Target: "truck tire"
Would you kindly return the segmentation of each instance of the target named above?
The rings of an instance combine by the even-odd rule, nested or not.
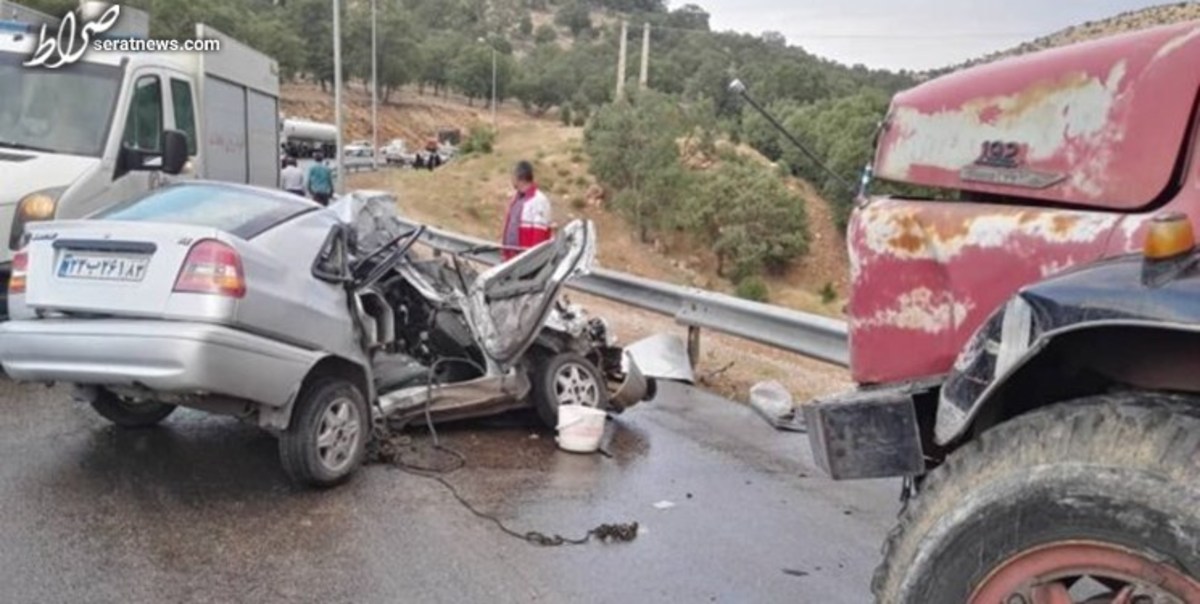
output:
[[[607,410],[609,406],[609,395],[606,382],[602,374],[591,361],[579,354],[567,352],[548,356],[538,364],[532,375],[532,392],[534,405],[540,418],[546,426],[553,430],[557,428],[559,406],[565,404],[581,404],[603,410]]]
[[[133,429],[150,427],[159,424],[175,411],[176,406],[153,401],[130,403],[106,389],[98,388],[94,397],[90,401],[92,408],[100,415],[120,427]]]
[[[279,437],[279,449],[282,466],[289,478],[300,485],[322,488],[334,486],[347,480],[362,463],[370,435],[370,422],[369,409],[359,388],[350,381],[342,378],[328,377],[314,382],[303,389],[296,403],[289,427]]]
[[[884,547],[884,561],[875,574],[872,591],[882,604],[1034,604],[1038,602],[1126,602],[1185,603],[1200,602],[1200,425],[1200,405],[1196,400],[1144,392],[1086,398],[1033,412],[997,426],[961,448],[929,476],[918,498],[910,503]]]

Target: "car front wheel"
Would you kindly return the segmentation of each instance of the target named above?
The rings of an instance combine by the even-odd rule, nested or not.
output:
[[[581,405],[607,411],[609,404],[609,395],[604,378],[599,370],[590,360],[576,353],[560,353],[545,359],[534,372],[533,381],[533,395],[535,407],[540,418],[551,429],[557,429],[559,407],[565,405]]]
[[[333,486],[346,480],[361,464],[365,456],[370,424],[368,408],[360,389],[351,382],[340,378],[325,378],[305,387],[297,401],[289,427],[280,435],[279,444],[281,462],[286,473],[295,483],[321,488]]]

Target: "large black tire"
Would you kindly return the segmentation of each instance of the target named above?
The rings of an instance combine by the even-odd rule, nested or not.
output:
[[[965,604],[982,585],[996,585],[998,568],[1012,573],[1016,560],[1027,560],[1033,551],[1071,552],[1069,543],[1094,542],[1149,560],[1165,560],[1183,575],[1200,578],[1200,409],[1194,400],[1156,394],[1133,393],[1085,399],[1040,410],[999,425],[956,452],[929,476],[918,498],[911,503],[887,541],[884,561],[874,577],[873,589],[878,602],[885,604]],[[997,601],[1027,601],[1014,596]]]
[[[334,486],[347,480],[361,464],[364,459],[371,426],[369,409],[359,388],[350,381],[341,378],[327,377],[315,381],[301,392],[295,406],[289,427],[279,437],[279,449],[282,466],[291,480],[300,485],[322,488]]]
[[[97,413],[113,423],[123,428],[135,429],[151,427],[160,423],[175,411],[176,406],[153,401],[133,403],[127,401],[106,389],[100,388],[90,402],[91,406]]]
[[[609,395],[606,382],[600,371],[590,360],[576,353],[561,353],[547,357],[535,367],[532,377],[532,395],[535,408],[542,422],[552,430],[557,428],[558,418],[558,409],[561,404],[570,404],[570,400],[586,400],[586,405],[603,410],[609,410]],[[585,392],[574,392],[565,383],[560,385],[560,377],[577,371]],[[589,382],[595,390],[587,390]]]

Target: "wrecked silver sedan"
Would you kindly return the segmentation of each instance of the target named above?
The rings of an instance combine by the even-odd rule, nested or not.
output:
[[[420,253],[424,227],[408,229],[395,219],[393,197],[377,194],[349,194],[327,210],[301,198],[267,190],[217,183],[171,185],[86,219],[30,224],[27,245],[15,258],[10,289],[13,320],[0,325],[0,363],[13,379],[75,384],[76,397],[119,426],[136,427],[158,424],[180,406],[239,417],[278,434],[282,467],[298,483],[324,487],[344,480],[361,464],[374,424],[471,418],[531,406],[553,428],[561,405],[581,405],[618,411],[654,396],[654,379],[642,375],[635,360],[615,344],[606,322],[562,301],[559,294],[564,282],[591,270],[595,255],[594,225],[580,220],[565,227],[556,238],[477,275],[459,255]]]

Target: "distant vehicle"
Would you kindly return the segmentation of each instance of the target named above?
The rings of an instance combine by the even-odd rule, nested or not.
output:
[[[342,164],[348,170],[361,170],[373,168],[375,164],[375,158],[371,146],[349,145],[343,149]]]
[[[347,146],[354,147],[373,149],[374,145],[371,141],[363,139],[351,141]]]
[[[6,283],[13,253],[23,246],[25,227],[33,222],[85,216],[174,179],[199,178],[276,187],[279,175],[278,66],[274,60],[205,25],[196,25],[195,37],[220,39],[221,52],[205,54],[86,52],[77,64],[61,69],[28,68],[22,65],[34,49],[41,23],[55,20],[48,17],[26,22],[0,19],[0,156],[0,278]],[[124,34],[144,37],[149,33],[146,13],[123,6],[119,25]],[[6,0],[4,15],[37,15]],[[6,313],[6,297],[0,285],[0,318]]]
[[[409,152],[406,142],[402,139],[393,139],[381,150],[386,164],[411,165],[415,158],[415,154]]]
[[[180,406],[238,417],[278,434],[283,469],[298,483],[324,487],[343,481],[360,465],[376,422],[446,421],[491,415],[516,408],[533,407],[548,426],[556,426],[559,407],[572,404],[617,412],[654,396],[655,387],[628,350],[618,347],[605,322],[558,298],[565,281],[591,271],[596,249],[594,225],[579,220],[566,226],[557,237],[477,276],[456,257],[423,259],[413,250],[426,228],[409,229],[395,219],[395,198],[387,194],[346,194],[329,209],[280,191],[206,182],[170,186],[112,208],[91,219],[32,224],[32,244],[18,255],[21,272],[13,274],[14,319],[0,326],[0,361],[12,379],[75,383],[78,397],[116,425],[133,428],[158,424]]]
[[[337,156],[337,128],[332,124],[292,118],[283,120],[282,133],[283,151],[287,154],[300,159],[309,159],[318,151],[331,160]]]

